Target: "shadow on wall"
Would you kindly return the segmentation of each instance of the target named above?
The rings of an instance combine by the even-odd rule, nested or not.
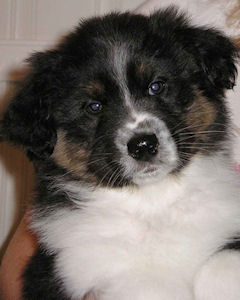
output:
[[[4,240],[0,246],[0,261],[14,232],[22,217],[31,197],[34,184],[34,174],[32,165],[28,160],[25,154],[20,150],[6,142],[0,142],[0,149],[0,193],[2,198],[0,204],[1,209],[0,214],[0,223],[2,227],[0,230],[0,234],[4,236]],[[0,100],[0,112],[1,118],[7,106],[9,101],[16,91],[20,84],[20,83],[27,73],[27,69],[22,69],[18,70],[12,70],[8,75],[9,80],[3,83],[6,85],[5,93]],[[0,240],[2,239],[0,235]]]

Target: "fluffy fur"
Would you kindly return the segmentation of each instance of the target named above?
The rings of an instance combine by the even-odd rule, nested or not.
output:
[[[236,71],[237,49],[224,35],[212,29],[191,26],[185,17],[172,7],[147,17],[139,15],[114,13],[101,18],[93,18],[82,23],[57,49],[33,55],[31,59],[32,71],[19,92],[11,102],[3,120],[2,131],[10,141],[24,146],[36,167],[36,193],[32,215],[32,227],[39,236],[40,246],[24,273],[23,299],[81,299],[90,293],[98,300],[164,299],[169,300],[209,300],[219,298],[219,288],[215,274],[227,263],[227,274],[220,275],[219,279],[228,277],[227,284],[221,287],[221,299],[239,299],[238,239],[240,224],[239,178],[233,173],[230,152],[230,125],[223,93],[234,86]]]

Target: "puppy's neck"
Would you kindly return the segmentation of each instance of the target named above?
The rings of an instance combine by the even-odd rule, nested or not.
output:
[[[144,214],[160,212],[175,203],[197,191],[200,193],[211,190],[213,185],[217,182],[223,183],[218,186],[220,194],[225,184],[230,181],[234,182],[235,177],[230,160],[226,159],[226,155],[222,153],[217,154],[210,156],[197,155],[185,169],[180,173],[176,175],[169,175],[165,178],[145,185],[137,186],[128,186],[119,188],[101,187],[94,187],[74,181],[64,182],[56,181],[56,186],[66,194],[70,201],[74,202],[78,207],[95,207],[95,209],[107,208],[108,209],[113,208],[132,212],[141,210]]]

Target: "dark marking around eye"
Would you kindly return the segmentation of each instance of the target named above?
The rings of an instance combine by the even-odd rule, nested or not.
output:
[[[149,95],[153,96],[156,95],[160,94],[164,89],[165,87],[165,82],[161,80],[159,81],[158,81],[150,83],[148,90]]]
[[[87,111],[94,114],[99,113],[102,109],[102,104],[98,102],[94,103],[92,103],[87,106]]]

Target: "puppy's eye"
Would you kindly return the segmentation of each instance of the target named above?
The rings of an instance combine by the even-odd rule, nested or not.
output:
[[[87,111],[90,113],[96,114],[100,112],[102,109],[102,104],[98,102],[94,103],[92,103],[87,106]]]
[[[151,96],[160,94],[164,89],[165,87],[165,82],[163,81],[155,81],[157,82],[153,82],[149,85],[148,92],[150,96],[151,94]]]

